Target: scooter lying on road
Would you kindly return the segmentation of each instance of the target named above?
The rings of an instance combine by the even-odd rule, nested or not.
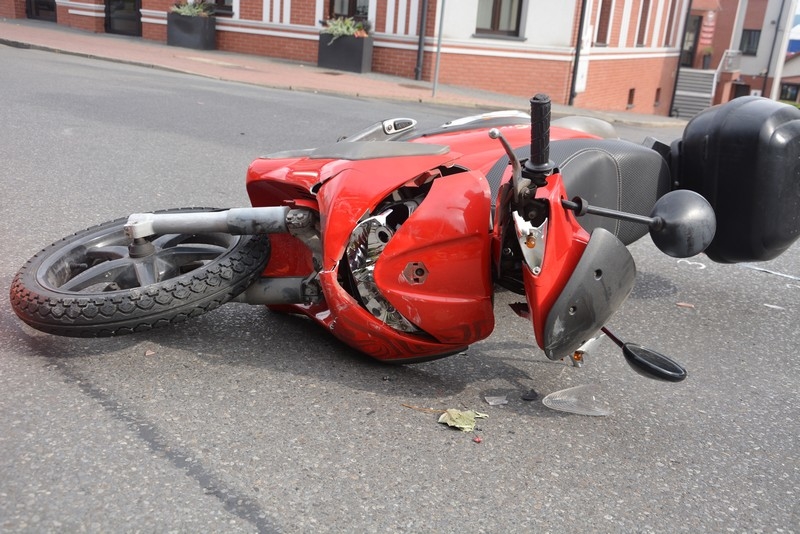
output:
[[[527,298],[514,311],[531,320],[537,343],[549,359],[572,358],[576,363],[602,330],[622,347],[627,360],[640,374],[677,382],[687,375],[682,366],[664,355],[618,339],[603,326],[632,291],[637,270],[626,246],[649,232],[656,246],[673,257],[689,257],[705,251],[713,261],[728,262],[768,260],[784,252],[800,236],[800,110],[765,99],[747,96],[703,112],[689,123],[681,139],[668,146],[651,140],[642,145],[616,139],[611,125],[585,117],[550,121],[550,99],[542,94],[531,99],[531,113],[498,112],[459,119],[422,133],[411,119],[389,119],[325,147],[276,153],[253,161],[247,173],[247,190],[253,207],[224,210],[195,208],[136,214],[81,231],[44,249],[25,264],[12,282],[10,297],[15,313],[31,327],[56,335],[98,337],[140,332],[184,321],[231,301],[267,305],[274,311],[305,314],[349,346],[386,362],[415,362],[451,355],[490,335],[494,327],[493,290],[496,284]]]

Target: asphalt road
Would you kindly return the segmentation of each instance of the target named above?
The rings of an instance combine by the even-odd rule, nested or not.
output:
[[[231,304],[185,325],[148,334],[101,340],[59,338],[31,331],[16,319],[5,297],[0,302],[0,531],[6,532],[629,532],[800,531],[800,424],[797,420],[800,334],[800,245],[760,268],[714,264],[703,256],[687,261],[664,257],[646,238],[632,247],[640,269],[633,294],[609,326],[619,335],[675,357],[687,366],[690,378],[679,384],[654,383],[629,371],[612,343],[605,341],[582,369],[547,360],[534,346],[530,325],[510,312],[511,294],[498,293],[496,333],[461,355],[414,366],[384,366],[353,352],[304,319],[275,315],[262,308]],[[194,205],[234,206],[248,204],[242,181],[247,164],[263,152],[322,144],[386,116],[416,116],[429,126],[464,114],[463,110],[365,101],[270,90],[46,53],[0,47],[1,81],[0,132],[0,277],[5,295],[16,270],[40,248],[76,230],[135,211]],[[542,394],[585,383],[596,388],[596,400],[614,413],[604,418],[555,412],[521,396],[533,389]],[[473,435],[437,424],[437,415],[404,407],[469,408],[489,414]],[[677,132],[622,128],[628,136],[673,138]],[[486,395],[508,395],[506,406],[488,406]]]

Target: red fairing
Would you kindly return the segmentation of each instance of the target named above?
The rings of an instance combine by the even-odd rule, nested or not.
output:
[[[435,180],[425,200],[394,236],[384,250],[375,267],[375,279],[384,295],[399,312],[417,326],[443,343],[468,344],[487,337],[494,327],[490,257],[490,202],[488,186],[480,173],[463,172]]]
[[[253,161],[248,169],[246,184],[251,204],[256,207],[288,205],[308,207],[317,210],[316,197],[309,191],[319,180],[319,167],[323,162],[319,160],[313,161],[314,165],[308,165],[308,160],[295,158],[289,159],[270,159],[262,158]],[[272,253],[262,276],[269,277],[307,276],[313,272],[312,255],[310,250],[296,238],[288,234],[272,234],[270,238]]]
[[[579,224],[571,211],[561,208],[560,201],[567,198],[560,173],[548,177],[548,187],[538,189],[535,197],[547,199],[550,206],[549,210],[547,239],[541,271],[537,276],[527,266],[523,266],[523,279],[529,308],[537,342],[540,347],[544,348],[543,338],[544,326],[551,308],[572,274],[585,249],[590,236]]]
[[[375,358],[387,361],[421,360],[450,354],[490,335],[494,325],[491,297],[489,198],[488,187],[481,173],[463,172],[436,178],[425,199],[393,237],[376,264],[375,273],[378,284],[392,305],[423,331],[416,333],[401,332],[387,325],[367,311],[340,283],[340,263],[353,230],[364,215],[370,213],[382,199],[414,178],[439,167],[446,167],[458,156],[452,154],[355,161],[301,159],[255,160],[248,171],[248,190],[253,206],[286,205],[318,206],[323,244],[323,269],[319,277],[325,299],[321,304],[279,306],[274,309],[305,314],[318,322],[343,342]],[[289,234],[272,234],[272,252],[265,276],[294,276],[311,274],[309,250]],[[400,280],[409,262],[422,262],[431,281],[415,285]]]
[[[339,168],[323,170],[323,184],[318,191],[317,198],[319,204],[323,242],[323,270],[331,270],[342,257],[351,233],[361,218],[376,207],[378,203],[393,191],[417,176],[429,170],[452,163],[454,155],[448,155],[373,159],[360,161],[338,161]],[[328,180],[324,176],[331,176]]]
[[[453,344],[441,343],[434,339],[414,334],[406,334],[393,329],[377,319],[357,303],[337,282],[337,271],[328,271],[320,274],[320,278],[327,303],[328,309],[309,315],[330,331],[336,337],[350,346],[379,360],[396,362],[421,360],[443,356],[466,349],[467,344]]]

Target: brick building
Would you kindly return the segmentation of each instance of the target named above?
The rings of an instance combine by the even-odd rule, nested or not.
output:
[[[218,49],[315,63],[322,20],[335,16],[351,16],[370,21],[374,43],[372,71],[425,80],[433,79],[436,54],[440,52],[439,82],[525,96],[540,92],[548,93],[554,102],[607,110],[630,110],[640,113],[669,114],[682,52],[688,46],[684,39],[686,25],[702,0],[667,0],[410,0],[217,0],[216,45]],[[175,0],[0,0],[0,16],[40,18],[87,31],[119,33],[166,42],[166,15]],[[712,0],[714,9],[724,4],[748,4],[747,0]],[[690,62],[702,61],[703,50],[692,45]],[[750,0],[749,4],[774,3],[781,0]],[[699,6],[703,13],[709,13],[707,6]],[[730,14],[724,9],[718,19]],[[424,38],[420,40],[420,28],[424,28]],[[441,48],[437,47],[441,28]]]

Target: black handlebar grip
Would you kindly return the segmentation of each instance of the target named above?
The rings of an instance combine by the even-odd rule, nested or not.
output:
[[[549,164],[550,121],[551,113],[551,101],[548,95],[539,93],[530,99],[531,113],[531,129],[530,162],[534,168],[546,168]]]

